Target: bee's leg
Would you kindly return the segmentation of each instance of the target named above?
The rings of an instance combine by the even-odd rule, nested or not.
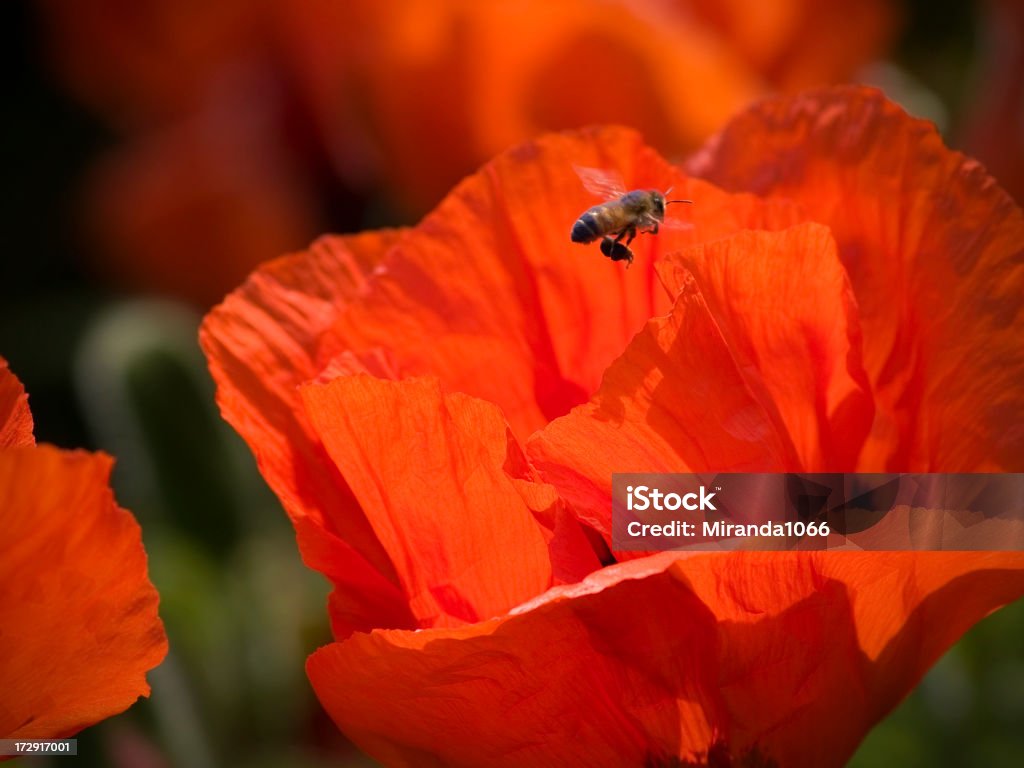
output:
[[[637,229],[635,225],[628,227],[628,237],[624,245],[622,246],[624,251],[623,258],[627,259],[627,270],[631,265],[634,259],[634,255],[629,246],[636,236],[637,234]]]
[[[632,240],[635,235],[636,231],[635,225],[627,225],[618,231],[614,239],[614,243],[619,243],[628,235],[630,235],[628,242]]]
[[[633,254],[629,248],[621,243],[618,239],[613,239],[610,237],[606,237],[601,240],[600,249],[603,254],[614,261],[618,261],[627,260],[627,268],[632,262],[633,258]]]
[[[638,222],[640,232],[647,234],[657,234],[659,230],[659,221],[655,216],[647,214],[643,216]]]

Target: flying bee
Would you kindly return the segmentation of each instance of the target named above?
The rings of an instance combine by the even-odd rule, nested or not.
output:
[[[589,244],[601,237],[600,249],[603,254],[614,261],[627,260],[627,267],[632,263],[634,255],[629,246],[638,233],[658,234],[660,225],[665,224],[665,207],[674,203],[693,203],[689,200],[665,200],[671,189],[663,193],[657,190],[635,190],[627,192],[621,178],[614,172],[575,166],[573,167],[588,191],[605,199],[604,203],[591,207],[578,218],[572,228],[571,238],[574,243]]]

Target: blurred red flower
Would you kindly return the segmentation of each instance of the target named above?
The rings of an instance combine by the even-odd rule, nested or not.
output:
[[[95,171],[89,215],[114,272],[130,284],[212,303],[257,263],[309,238],[327,222],[358,229],[368,194],[384,195],[388,203],[417,216],[438,202],[451,186],[489,157],[544,130],[571,128],[595,122],[626,122],[639,128],[653,145],[671,156],[693,149],[740,107],[765,92],[845,80],[884,49],[896,26],[888,0],[755,2],[548,0],[479,3],[474,0],[420,0],[398,3],[323,0],[204,3],[159,0],[137,3],[109,0],[76,5],[44,0],[54,61],[70,87],[123,134],[126,146]]]
[[[129,512],[118,507],[109,489],[110,457],[35,445],[27,396],[4,360],[0,359],[0,521],[4,534],[0,548],[0,738],[26,739],[64,738],[128,708],[138,697],[150,694],[144,673],[161,663],[167,651],[167,641],[157,610],[158,594],[146,576],[146,559],[138,526]]]
[[[329,141],[360,139],[374,170],[410,212],[419,213],[434,205],[460,178],[497,153],[545,130],[575,128],[592,123],[626,123],[639,129],[654,147],[673,156],[693,149],[751,99],[777,88],[791,89],[846,80],[885,49],[897,21],[891,3],[881,0],[850,3],[785,0],[766,4],[740,0],[724,4],[693,0],[606,2],[578,0],[479,3],[472,0],[420,0],[391,5],[361,0],[334,11],[333,25],[306,13],[297,51],[304,81],[322,85],[312,102]],[[352,45],[341,48],[331,44],[340,28],[348,31]],[[338,158],[353,150],[336,145]]]
[[[875,91],[848,87],[766,102],[739,116],[695,158],[688,177],[622,128],[546,136],[500,156],[463,182],[415,228],[320,239],[309,251],[269,262],[206,318],[201,333],[224,416],[245,438],[294,523],[303,558],[335,583],[329,609],[337,642],[312,655],[306,669],[322,702],[348,737],[387,764],[647,764],[838,765],[972,623],[1024,593],[1024,553],[664,553],[616,563],[608,549],[612,471],[1020,471],[1024,465],[1021,212],[974,162],[946,149],[931,126],[910,118]],[[683,213],[689,225],[635,241],[637,261],[629,271],[568,240],[570,224],[596,200],[583,189],[573,165],[615,169],[634,188],[668,189],[697,202]]]

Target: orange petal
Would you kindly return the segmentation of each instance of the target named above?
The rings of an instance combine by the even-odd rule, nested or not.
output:
[[[817,224],[804,224],[781,233],[749,232],[689,249],[660,264],[660,273],[674,296],[692,275],[750,389],[756,394],[780,431],[789,434],[804,471],[852,471],[872,422],[873,406],[861,360],[861,341],[854,297],[829,229]]]
[[[397,580],[385,579],[377,570],[370,566],[352,546],[330,530],[317,523],[309,516],[293,518],[298,549],[306,566],[323,574],[335,587],[328,597],[330,619],[333,636],[337,639],[345,638],[354,631],[377,627],[413,627],[417,624],[409,611],[407,599]],[[349,502],[354,513],[362,514],[353,500]]]
[[[553,484],[582,518],[607,535],[611,529],[611,480],[613,472],[790,471],[801,464],[777,416],[767,410],[762,391],[753,391],[696,282],[691,278],[682,282],[670,315],[651,319],[607,371],[598,393],[589,402],[532,436],[527,452],[544,479]]]
[[[0,524],[4,532],[0,554],[0,728],[3,738],[62,738],[123,710],[150,691],[144,674],[161,662],[167,651],[167,641],[157,613],[158,595],[146,576],[146,559],[139,528],[130,513],[116,506],[108,484],[112,461],[104,455],[61,451],[49,446],[11,448],[0,451]]]
[[[34,445],[33,420],[28,404],[28,398],[21,383],[10,370],[7,361],[0,356],[0,449],[23,445]]]
[[[991,471],[1024,469],[1024,315],[1020,298],[1024,293],[1024,215],[976,162],[946,148],[932,124],[911,118],[876,91],[862,88],[835,88],[794,98],[766,100],[735,119],[688,165],[691,171],[732,189],[800,200],[812,217],[831,226],[857,298],[864,336],[864,361],[879,408],[870,441],[859,463],[867,471]]]
[[[842,765],[868,730],[901,700],[923,673],[970,624],[1024,592],[1024,557],[1016,553],[822,553],[747,553],[683,557],[668,553],[603,569],[578,586],[558,588],[510,616],[456,629],[376,632],[322,648],[309,659],[306,669],[322,703],[342,730],[369,754],[387,764],[448,765],[669,765],[681,760],[727,764]]]
[[[400,600],[395,569],[302,409],[298,386],[317,377],[331,357],[320,352],[320,335],[330,328],[337,315],[365,283],[366,274],[400,234],[396,231],[322,240],[307,252],[269,262],[205,318],[199,337],[218,387],[217,398],[224,418],[234,426],[254,451],[261,472],[296,524],[304,520],[302,542],[311,550],[335,550],[347,565],[332,571],[336,588],[352,595],[372,593],[392,596],[396,602],[372,605],[362,600],[363,609],[352,614],[354,626],[373,627],[381,616],[405,615],[405,621],[392,627],[414,625]],[[326,541],[316,542],[317,529]]]
[[[505,465],[518,449],[510,440],[505,422],[495,406],[461,395],[442,395],[436,380],[389,382],[362,375],[340,377],[328,383],[307,385],[302,391],[307,413],[332,459],[351,487],[395,567],[413,613],[422,626],[447,626],[476,621],[500,614],[546,590],[553,582],[552,564],[545,535],[529,502],[543,501],[534,490],[509,476]],[[569,577],[575,581],[600,565],[588,547],[589,567]],[[548,488],[546,506],[554,504],[554,493]],[[577,544],[586,548],[586,541],[579,537]]]
[[[658,287],[652,264],[660,255],[692,242],[720,237],[750,226],[775,229],[800,221],[803,215],[792,206],[766,204],[749,197],[731,196],[675,173],[631,131],[609,128],[574,134],[549,135],[503,154],[461,184],[431,215],[394,245],[363,296],[342,312],[331,334],[336,351],[350,350],[360,356],[387,349],[399,376],[437,375],[449,391],[460,391],[499,404],[519,439],[582,402],[597,388],[603,371],[650,316],[667,311],[669,302]],[[629,271],[601,256],[597,245],[583,246],[570,242],[569,231],[580,214],[602,200],[585,190],[573,165],[618,171],[628,188],[667,189],[699,201],[696,205],[672,208],[674,218],[686,228],[664,228],[658,236],[640,236],[633,246],[638,258]]]

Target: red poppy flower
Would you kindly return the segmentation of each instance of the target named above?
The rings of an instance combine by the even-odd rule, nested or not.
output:
[[[973,162],[944,148],[934,131],[867,89],[838,89],[764,103],[738,118],[693,162],[694,176],[668,165],[629,130],[605,129],[544,137],[500,156],[461,184],[414,229],[324,238],[308,251],[268,263],[206,318],[201,333],[224,416],[243,435],[295,524],[303,558],[336,585],[329,607],[337,642],[313,654],[306,667],[319,697],[340,727],[371,755],[389,764],[518,765],[840,764],[956,638],[987,613],[1024,593],[1024,553],[663,553],[619,562],[608,550],[612,471],[762,470],[1019,471],[1024,461],[1019,244],[1024,238],[1022,214]],[[689,225],[636,239],[630,270],[568,240],[570,224],[596,200],[584,190],[572,166],[616,169],[632,188],[668,189],[697,203],[677,213]],[[759,195],[728,192],[696,176],[696,170],[728,187],[754,189]]]
[[[130,514],[116,505],[108,485],[112,461],[108,456],[35,445],[27,399],[21,385],[0,358],[0,520],[4,533],[0,556],[0,738],[63,738],[126,709],[139,697],[150,693],[144,675],[165,657],[168,643],[157,613],[158,595],[146,576],[146,560],[138,526]]]

